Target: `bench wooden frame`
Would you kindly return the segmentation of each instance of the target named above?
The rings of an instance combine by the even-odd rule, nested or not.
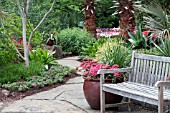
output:
[[[102,69],[98,71],[98,74],[100,74],[100,93],[101,109],[101,113],[105,113],[105,108],[111,106],[109,105],[105,105],[105,92],[108,92],[123,96],[128,98],[148,103],[153,105],[157,105],[158,107],[158,113],[163,113],[163,107],[166,105],[170,105],[170,90],[164,87],[166,86],[170,86],[170,81],[167,81],[167,78],[170,73],[170,66],[169,68],[170,62],[170,57],[154,56],[155,55],[140,54],[133,52],[132,55],[131,63],[131,67],[127,68],[121,68],[116,70],[112,70]],[[128,80],[124,82],[115,84],[105,84],[104,81],[104,74],[113,73],[115,72],[127,72],[129,73]],[[122,103],[120,103],[116,105],[120,105]]]

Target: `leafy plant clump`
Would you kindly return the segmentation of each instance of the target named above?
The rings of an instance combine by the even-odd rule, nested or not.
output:
[[[80,54],[82,50],[82,47],[86,46],[86,44],[92,42],[94,38],[85,30],[82,30],[78,28],[73,28],[69,29],[70,28],[62,30],[58,35],[57,33],[58,37],[57,35],[59,41],[58,42],[59,45],[62,46],[62,50],[65,52],[71,52],[73,54]]]
[[[42,64],[46,65],[50,64],[50,62],[54,61],[54,60],[53,56],[54,52],[48,50],[44,50],[40,48],[39,48],[35,50],[29,54],[29,57],[31,61],[41,62]]]
[[[86,56],[94,58],[97,52],[99,47],[100,47],[106,42],[106,38],[100,38],[99,40],[95,40],[95,42],[86,44],[86,47],[82,47],[82,52],[80,53],[84,56]]]
[[[0,82],[1,84],[10,83],[23,80],[27,80],[25,79],[27,78],[34,75],[35,76],[36,76],[40,75],[43,70],[44,70],[44,66],[40,63],[31,62],[30,65],[30,67],[25,67],[23,63],[14,64],[12,63],[7,64],[2,67],[1,66],[0,73],[0,79],[1,77]]]
[[[32,88],[40,88],[46,86],[51,85],[58,82],[62,82],[64,77],[71,74],[71,73],[75,73],[76,71],[71,69],[67,67],[64,67],[60,65],[56,65],[58,66],[53,66],[49,69],[51,70],[41,72],[41,74],[37,76],[32,74],[24,80],[22,80],[10,83],[4,84],[2,84],[2,87],[7,89],[11,91],[17,90],[20,91],[24,91],[28,90]]]
[[[154,44],[159,55],[162,56],[170,57],[170,35],[167,39],[165,38],[166,39],[161,38],[161,45],[158,45],[154,43]]]
[[[105,43],[104,43],[102,47],[98,49],[98,51],[96,55],[96,58],[98,61],[111,66],[115,64],[118,64],[120,68],[124,67],[129,66],[130,62],[131,54],[131,49],[129,48],[124,47],[121,43],[120,40],[119,40],[115,38],[114,40],[109,40]]]

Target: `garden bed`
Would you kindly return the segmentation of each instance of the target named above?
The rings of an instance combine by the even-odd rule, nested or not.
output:
[[[65,76],[62,82],[58,83],[57,83],[50,85],[40,88],[36,89],[38,88],[33,88],[29,90],[21,92],[19,91],[15,91],[9,92],[9,94],[7,96],[2,93],[2,90],[7,90],[3,88],[2,89],[0,92],[0,101],[5,102],[9,102],[21,99],[27,96],[29,96],[40,92],[49,90],[53,88],[55,88],[62,85],[66,84],[67,81],[71,78],[73,78],[77,76],[81,76],[77,74],[70,74],[69,76]]]

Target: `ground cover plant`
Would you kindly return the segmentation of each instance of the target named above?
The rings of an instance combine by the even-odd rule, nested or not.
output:
[[[9,82],[2,82],[1,88],[5,88],[11,91],[16,91],[14,90],[23,91],[30,90],[32,88],[42,88],[42,87],[54,84],[58,82],[62,82],[65,76],[76,73],[75,72],[75,70],[73,70],[67,67],[64,67],[60,65],[56,65],[51,67],[48,71],[43,68],[38,67],[37,65],[32,68],[29,69],[31,73],[25,74],[28,75],[23,77],[19,75],[23,75],[23,74],[20,69],[24,69],[25,67],[19,69],[19,72],[15,72],[16,74],[18,73],[18,76],[14,75],[12,75],[16,78],[15,81],[9,81],[11,79],[7,79],[8,81]],[[26,68],[25,73],[27,69],[28,71],[28,68]],[[34,69],[35,67],[37,69]],[[31,67],[31,65],[29,66]],[[36,72],[33,72],[34,71]],[[7,75],[8,77],[8,74]],[[19,76],[21,77],[18,77]]]
[[[43,65],[37,62],[31,62],[31,63],[30,67],[26,68],[23,63],[15,63],[17,64],[9,63],[7,64],[2,67],[1,66],[0,75],[0,79],[1,77],[0,82],[2,84],[7,83],[11,83],[13,82],[25,80],[26,78],[33,75],[37,76],[40,75],[43,70],[44,66],[43,68]]]

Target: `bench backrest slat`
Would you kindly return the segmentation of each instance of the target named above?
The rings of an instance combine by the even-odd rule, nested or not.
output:
[[[155,85],[156,82],[160,80],[162,81],[166,81],[168,76],[170,73],[169,62],[170,64],[170,57],[154,56],[152,55],[140,54],[133,52],[132,56],[132,60],[131,65],[132,69],[133,69],[128,81],[135,82],[152,86]]]

